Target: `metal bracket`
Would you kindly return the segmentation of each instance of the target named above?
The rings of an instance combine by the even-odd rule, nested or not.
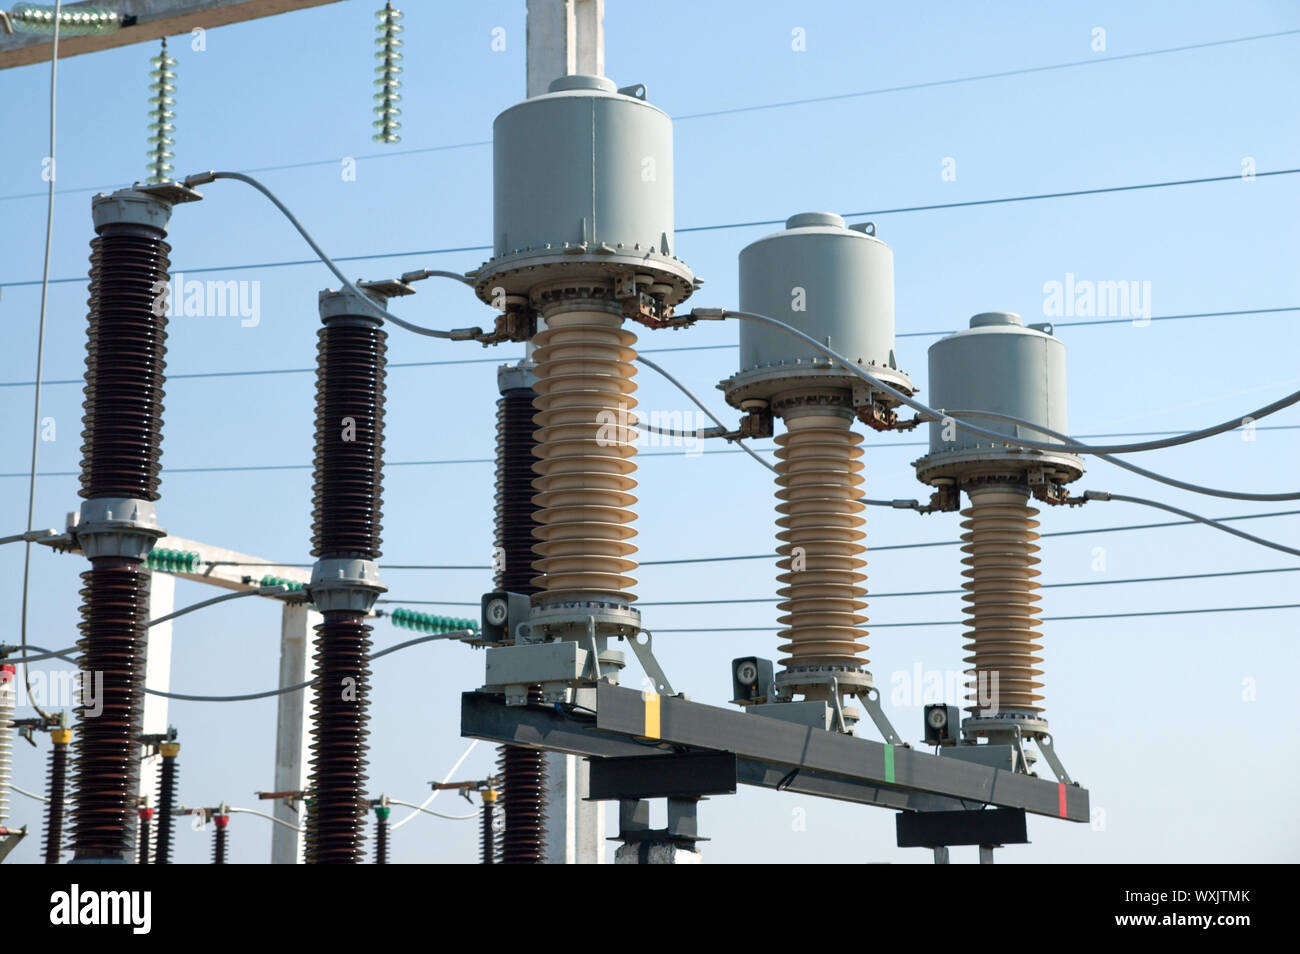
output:
[[[27,825],[25,825],[20,829],[6,829],[0,837],[0,862],[6,857],[28,833]]]
[[[651,631],[643,629],[627,638],[633,651],[645,672],[654,683],[658,694],[671,696],[676,694],[664,671],[653,654],[652,647],[653,637]],[[642,634],[645,638],[644,643],[639,639]]]
[[[894,745],[901,745],[905,744],[888,719],[880,704],[880,694],[878,689],[872,687],[856,694],[887,743]]]
[[[1059,782],[1068,785],[1074,784],[1055,751],[1052,737],[1048,734],[1037,736],[1036,741],[1040,750],[1051,767]]]

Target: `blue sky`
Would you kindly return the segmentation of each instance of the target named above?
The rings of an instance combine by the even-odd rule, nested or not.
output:
[[[1241,173],[1248,156],[1260,172],[1300,166],[1294,91],[1300,75],[1299,35],[980,81],[687,119],[675,124],[678,227],[776,219],[807,210],[853,212]],[[330,252],[342,256],[481,246],[491,241],[490,122],[524,94],[524,3],[407,3],[401,144],[370,142],[374,3],[347,2],[209,32],[204,52],[177,38],[176,172],[297,165],[263,174]],[[1046,706],[1061,755],[1103,813],[1095,826],[1030,821],[1031,846],[1002,851],[1002,861],[1298,861],[1300,833],[1288,803],[1300,779],[1292,740],[1297,610],[1045,623]],[[1300,29],[1300,8],[1285,2],[1120,4],[626,3],[610,0],[606,16],[606,72],[621,85],[644,82],[653,103],[678,117]],[[1300,306],[1296,176],[872,217],[895,253],[898,332],[898,360],[926,393],[926,333],[954,330],[980,311],[1009,310],[1042,321],[1045,283],[1075,279],[1150,282],[1152,316]],[[287,562],[305,562],[309,541],[312,374],[173,380],[166,390],[165,468],[293,466],[297,469],[165,474],[159,517],[171,532]],[[1069,353],[1071,432],[1183,431],[1245,412],[1299,386],[1297,312],[1059,329]],[[170,238],[176,270],[232,265],[217,277],[261,282],[261,322],[177,317],[168,330],[172,373],[312,367],[318,289],[334,283],[322,266],[242,267],[311,257],[289,226],[252,190],[227,181],[204,187],[205,201],[176,211]],[[150,43],[69,59],[59,66],[59,158],[51,277],[85,275],[91,192],[144,176]],[[774,545],[772,475],[741,454],[644,456],[637,475],[642,559],[769,553]],[[0,255],[1,383],[32,380],[39,290],[41,268],[49,67],[0,71]],[[374,664],[371,790],[414,801],[459,758],[458,695],[481,681],[482,657],[458,645],[430,644]],[[391,370],[386,455],[389,463],[490,458],[498,363],[522,352],[422,339],[390,330],[390,362],[488,359],[484,362]],[[1296,560],[1202,528],[1100,533],[1098,529],[1165,519],[1122,503],[1044,512],[1042,531],[1093,531],[1043,540],[1043,582],[1059,583],[1292,566]],[[928,861],[924,852],[895,849],[888,812],[749,789],[701,808],[710,862]],[[444,463],[388,467],[384,563],[482,563],[490,561],[492,466]],[[184,804],[247,803],[272,783],[274,704],[172,704],[183,745],[180,791]],[[172,687],[181,692],[233,693],[273,687],[277,670],[278,607],[240,600],[177,623]],[[1294,603],[1296,577],[1279,575],[1044,589],[1045,616]],[[1263,429],[1142,456],[1144,465],[1205,484],[1260,491],[1286,490],[1300,462],[1295,431]],[[774,633],[662,634],[658,655],[676,686],[700,701],[725,704],[733,656],[777,654]],[[754,561],[641,568],[642,601],[766,597],[775,590],[773,564]],[[875,628],[869,664],[888,699],[907,673],[961,670],[959,626]],[[31,641],[50,646],[74,642],[81,562],[40,549],[33,557]],[[706,281],[692,305],[735,306],[737,252],[770,226],[681,233],[676,252]],[[872,594],[957,587],[960,551],[942,546],[866,555]],[[85,283],[51,286],[45,368],[48,380],[79,378],[84,353]],[[393,844],[397,861],[474,861],[476,825],[422,818],[401,829]],[[868,497],[921,497],[911,468],[917,436],[869,434],[864,442]],[[1078,486],[1157,497],[1215,517],[1296,508],[1195,498],[1096,463]],[[78,471],[81,388],[53,383],[43,396],[58,436],[40,447],[42,472]],[[487,572],[389,571],[391,597],[474,602],[490,582]],[[646,608],[650,629],[774,626],[770,605]],[[868,512],[868,547],[956,539],[957,515]],[[399,313],[440,328],[485,323],[488,311],[460,287],[428,283]],[[26,471],[31,387],[0,386],[4,475]],[[656,355],[670,371],[722,409],[714,384],[734,371],[734,349]],[[960,598],[872,596],[871,624],[956,620]],[[421,266],[469,270],[484,253],[393,256],[346,266],[355,277],[382,278]],[[77,504],[74,475],[39,479],[36,525],[58,525]],[[643,332],[642,349],[735,344],[736,327],[712,324],[682,332]],[[232,821],[232,858],[260,862],[269,856],[268,822]],[[685,411],[681,395],[642,369],[641,408]],[[22,528],[25,479],[3,476],[3,532]],[[16,748],[15,784],[42,788],[45,750]],[[22,552],[0,551],[16,637]],[[1252,531],[1289,542],[1300,538],[1295,515],[1250,521]],[[179,829],[176,859],[206,861],[209,838]],[[905,738],[920,738],[920,707],[886,705]],[[460,774],[480,778],[494,763],[480,744]],[[11,820],[40,826],[34,803],[15,796]],[[375,645],[396,643],[406,633],[378,620]],[[181,581],[178,605],[212,594]],[[340,176],[342,157],[357,158],[355,182]],[[1293,408],[1260,425],[1300,424]],[[11,860],[36,860],[34,837]],[[1106,51],[1092,51],[1095,27],[1105,29]],[[506,50],[492,51],[494,28],[505,29]]]

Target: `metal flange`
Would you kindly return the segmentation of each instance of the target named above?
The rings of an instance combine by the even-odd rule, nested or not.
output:
[[[159,526],[154,502],[139,498],[100,497],[84,501],[80,507],[77,524],[71,531],[78,545],[86,557],[117,556],[143,560],[153,548],[155,541],[166,535],[166,531]]]
[[[305,589],[311,601],[319,612],[343,611],[369,613],[379,596],[388,590],[380,581],[377,564],[373,561],[359,558],[325,558],[317,560],[313,567],[310,580]]]

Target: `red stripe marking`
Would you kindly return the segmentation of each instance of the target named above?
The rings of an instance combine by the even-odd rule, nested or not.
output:
[[[1063,818],[1067,817],[1067,798],[1066,785],[1063,783],[1059,783],[1059,817]]]

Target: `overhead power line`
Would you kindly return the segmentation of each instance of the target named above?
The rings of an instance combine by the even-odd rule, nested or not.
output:
[[[265,465],[217,465],[206,467],[172,468],[164,467],[162,472],[169,475],[250,472],[295,471],[311,470],[312,464],[269,464]],[[495,458],[455,458],[384,462],[386,467],[402,467],[495,464]],[[1181,434],[1182,430],[1159,431],[1110,432],[1106,433],[1077,435],[1080,439],[1146,437]],[[924,441],[906,442],[883,442],[864,448],[871,451],[884,449],[926,447],[930,445]],[[683,448],[662,451],[646,450],[638,452],[637,458],[671,457],[682,456]],[[1300,430],[1300,425],[1257,425],[1251,429],[1256,432]],[[79,476],[80,471],[47,471],[39,473],[37,477],[62,478]],[[701,455],[739,454],[745,451],[729,448],[700,450]],[[28,477],[28,472],[0,473],[0,479]],[[775,452],[775,448],[759,447],[756,452],[771,454]]]
[[[1042,589],[1065,588],[1179,581],[1299,572],[1300,566],[1290,567],[1183,574],[1165,576],[1075,581],[1039,584]],[[783,598],[756,597],[752,598],[652,601],[637,601],[637,607],[661,607],[779,603]],[[964,594],[966,590],[958,588],[916,591],[884,592],[870,592],[866,598],[872,601],[887,598],[907,598]],[[382,599],[378,603],[413,606],[418,605],[445,606],[481,606],[481,601],[419,600]]]
[[[1211,614],[1292,609],[1300,608],[1299,603],[1252,606],[1239,606],[1097,614],[1050,616],[1037,617],[1044,621],[1056,622],[1109,619]],[[784,627],[776,626],[756,627],[663,628],[656,628],[653,634],[674,633],[770,632],[780,632]],[[938,626],[962,626],[968,624],[969,620],[942,620],[869,624],[868,629],[929,627]]]
[[[295,374],[315,374],[317,369],[312,367],[252,369],[167,374],[168,383],[180,380]],[[1146,320],[1156,322],[1266,315],[1300,311],[1300,305],[1292,306],[1154,316]],[[519,361],[520,355],[486,358],[455,359],[419,362],[394,362],[387,366],[389,370],[446,366],[506,363]],[[1059,322],[1053,322],[1053,328],[1119,325],[1133,325],[1133,318],[1120,318]],[[648,349],[638,352],[644,354],[737,349],[738,343]],[[958,329],[938,331],[912,332],[897,333],[896,338],[939,337],[955,333]],[[44,380],[42,387],[60,385],[84,385],[84,377]],[[0,381],[0,388],[33,386],[33,381]]]
[[[1139,524],[1089,528],[1066,531],[1056,531],[1039,534],[1039,538],[1062,537],[1194,525],[1204,520],[1202,518]],[[781,556],[774,552],[755,554],[640,561],[639,566],[654,566],[777,559]],[[379,569],[396,570],[478,571],[492,569],[491,565],[439,565],[380,563]],[[297,568],[309,568],[315,564],[278,561],[202,561],[204,565],[245,567],[273,566]],[[871,548],[871,552],[955,546],[966,542],[961,540],[942,540],[937,541],[876,546]],[[1220,523],[1300,515],[1300,509],[1214,518],[1215,522]]]
[[[1245,180],[1241,174],[1160,181],[1118,186],[1041,193],[948,203],[930,204],[842,213],[844,218],[856,218],[875,215],[898,214],[1086,196],[1183,186]],[[439,249],[417,250],[349,256],[332,256],[334,262],[344,262],[434,255],[473,251],[491,251],[489,244]],[[317,264],[318,258],[238,265],[185,268],[177,268],[172,271],[192,274],[286,267]],[[676,234],[715,231],[784,224],[786,218],[779,218],[677,228]],[[1300,168],[1254,172],[1255,179],[1298,174]],[[87,283],[88,276],[50,279],[49,284]],[[0,288],[40,285],[40,279],[0,283]]]
[[[1093,56],[1085,59],[919,82],[813,97],[729,107],[671,117],[674,122],[688,122],[699,119],[786,108],[973,83],[1078,68],[1094,67],[1113,63],[1292,36],[1300,34],[1300,28],[1108,56]],[[490,139],[463,142],[372,153],[350,157],[357,161],[364,161],[485,147],[492,145]],[[340,163],[345,157],[336,157],[298,161],[239,170],[246,173],[285,171]],[[56,190],[59,195],[106,191],[131,185],[123,181],[109,184]],[[0,201],[17,200],[45,196],[44,191],[0,196]]]

